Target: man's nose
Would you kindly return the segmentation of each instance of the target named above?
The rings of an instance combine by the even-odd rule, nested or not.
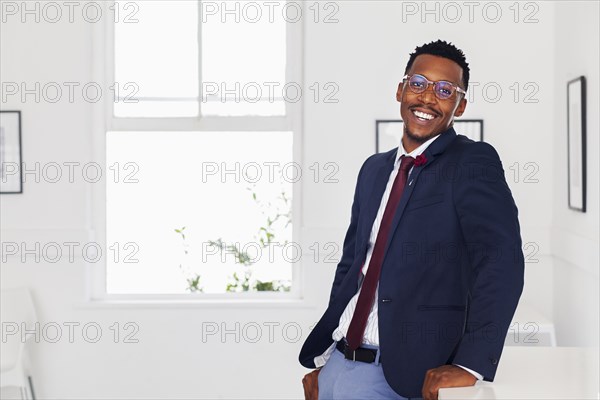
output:
[[[437,99],[434,92],[433,85],[429,84],[425,90],[421,93],[419,95],[419,99],[421,102],[429,104],[433,104],[437,102]]]

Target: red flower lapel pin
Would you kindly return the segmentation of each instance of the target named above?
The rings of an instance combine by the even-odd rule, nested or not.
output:
[[[414,166],[417,167],[424,165],[427,163],[427,159],[424,154],[421,154],[416,157],[414,162]]]

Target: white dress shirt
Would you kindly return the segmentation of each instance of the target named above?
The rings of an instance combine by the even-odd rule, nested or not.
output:
[[[401,156],[406,155],[415,158],[424,152],[433,141],[437,139],[440,135],[438,135],[425,142],[408,154],[400,141],[393,170],[390,174],[386,188],[381,200],[379,208],[371,230],[365,262],[362,270],[363,276],[365,276],[372,256],[374,246],[393,184],[399,170]],[[332,334],[333,343],[323,354],[314,358],[314,362],[317,368],[324,365],[335,348],[335,342],[340,341],[346,336],[350,322],[354,313],[361,289],[350,300],[340,318],[339,324]],[[362,343],[377,346],[379,346],[378,315],[378,302],[374,301],[368,317],[363,338]],[[480,374],[465,367],[457,365],[471,373],[480,380],[484,378]],[[375,297],[376,299],[378,294],[376,289]],[[410,174],[414,167],[411,167]]]

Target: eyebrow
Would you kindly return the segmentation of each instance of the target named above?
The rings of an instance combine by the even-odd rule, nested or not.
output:
[[[436,82],[440,81],[444,81],[452,83],[460,87],[464,90],[461,85],[462,84],[462,80],[461,80],[458,82],[454,81],[451,79],[437,79],[439,80],[430,79],[429,77],[422,73],[421,73],[416,72],[411,75],[419,75],[423,76],[430,81]]]

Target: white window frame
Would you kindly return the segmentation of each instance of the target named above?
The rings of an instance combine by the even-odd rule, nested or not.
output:
[[[105,253],[101,263],[87,264],[86,268],[89,279],[87,289],[88,301],[101,306],[122,304],[128,306],[137,304],[142,306],[165,305],[177,305],[208,306],[221,305],[238,307],[253,306],[262,303],[285,306],[296,305],[302,307],[307,306],[303,300],[301,261],[292,264],[292,287],[290,292],[256,292],[209,294],[200,293],[178,294],[108,294],[106,286],[107,269],[106,258],[107,249],[106,226],[106,183],[104,179],[90,187],[90,203],[88,220],[91,227],[91,241],[98,243]],[[94,105],[92,119],[92,160],[102,166],[106,178],[106,132],[111,131],[225,131],[293,131],[293,160],[303,166],[301,150],[302,136],[303,98],[296,103],[285,102],[285,116],[244,116],[234,117],[202,116],[200,112],[197,117],[160,117],[146,118],[114,117],[112,97],[103,95],[102,100]],[[103,88],[109,88],[114,82],[114,21],[104,17],[101,22],[94,24],[92,36],[92,77]],[[299,22],[286,24],[286,82],[297,82],[304,90],[303,73],[303,17]],[[293,217],[292,240],[301,244],[300,234],[301,186],[301,180],[292,184],[292,213]],[[115,5],[113,1],[100,2],[104,15],[112,15],[110,7]],[[198,43],[201,43],[202,29],[198,29]],[[201,62],[199,62],[199,84],[201,85]],[[199,16],[198,21],[202,21],[200,7],[198,7]],[[302,2],[303,15],[307,14]]]

